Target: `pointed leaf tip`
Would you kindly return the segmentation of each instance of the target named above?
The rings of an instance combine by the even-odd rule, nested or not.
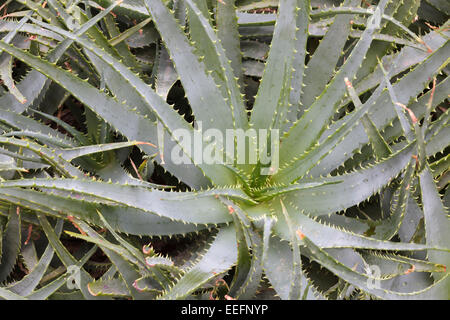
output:
[[[296,233],[300,239],[301,240],[303,240],[305,238],[305,234],[301,232],[300,228],[299,230],[296,231]]]

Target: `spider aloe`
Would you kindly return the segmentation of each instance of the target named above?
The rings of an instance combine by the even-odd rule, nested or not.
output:
[[[345,0],[337,7],[325,6],[319,1],[299,0],[261,1],[154,0],[132,1],[89,1],[55,0],[42,1],[16,0],[23,17],[0,23],[0,31],[6,34],[0,42],[2,80],[5,86],[0,99],[1,142],[0,223],[1,240],[0,297],[8,299],[38,299],[72,297],[91,299],[121,297],[140,299],[247,299],[267,297],[286,299],[449,299],[450,286],[446,267],[450,261],[450,224],[445,204],[448,199],[448,110],[443,103],[448,97],[449,25],[445,22],[421,35],[408,28],[418,13],[419,0],[381,1],[368,7],[366,1]],[[163,255],[154,247],[159,238],[188,239],[182,255]],[[83,247],[75,256],[62,243],[69,237],[84,240]],[[45,233],[46,249],[37,260],[33,233]],[[30,67],[15,86],[12,70],[18,60]],[[11,274],[19,258],[29,273],[20,279]],[[90,259],[99,248],[109,259],[101,265]],[[61,105],[71,112],[72,124],[61,121]],[[49,266],[55,253],[61,262],[59,270]],[[76,286],[64,289],[76,270]],[[93,266],[102,273],[95,278],[88,270]],[[269,14],[259,11],[270,6]]]

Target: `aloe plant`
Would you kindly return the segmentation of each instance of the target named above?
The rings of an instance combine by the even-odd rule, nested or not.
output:
[[[189,0],[95,1],[53,0],[43,1],[17,0],[8,11],[16,19],[0,21],[0,31],[6,34],[0,42],[0,73],[4,86],[0,98],[1,137],[0,236],[0,297],[7,299],[124,298],[145,299],[256,299],[264,297],[287,299],[449,299],[450,284],[446,267],[450,262],[448,206],[448,111],[444,103],[448,96],[448,22],[434,22],[426,35],[415,32],[413,22],[421,5],[420,0],[380,1],[370,7],[358,0],[332,1],[285,0],[275,1],[228,0],[224,1]],[[179,254],[160,250],[156,244],[174,241],[184,248]],[[19,82],[13,71],[17,61],[28,66]],[[79,249],[75,254],[64,245],[67,239],[78,239]],[[100,249],[107,258],[101,262],[92,258]],[[56,252],[61,266],[50,265]],[[26,275],[17,275],[17,265],[26,270]],[[71,116],[65,123],[63,111]]]

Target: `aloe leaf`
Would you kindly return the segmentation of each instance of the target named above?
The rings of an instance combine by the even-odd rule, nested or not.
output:
[[[22,172],[26,172],[29,171],[25,168],[21,167],[17,167],[14,162],[15,161],[9,161],[11,162],[4,163],[0,163],[0,172],[6,172],[10,174],[13,174],[14,171]]]
[[[46,285],[41,287],[41,288],[34,291],[27,296],[28,299],[33,300],[45,300],[51,296],[65,284],[70,280],[70,273],[63,274],[55,280]],[[80,265],[84,265],[88,259],[92,256],[97,249],[97,247],[95,246],[85,254],[80,260]],[[82,298],[82,294],[80,294],[80,291],[73,291],[78,293]]]
[[[334,22],[328,29],[327,33],[312,56],[305,71],[304,87],[302,96],[301,97],[301,102],[306,109],[313,104],[316,97],[320,95],[331,78],[335,70],[338,60],[341,55],[348,38],[351,29],[350,20],[352,19],[352,15],[342,15],[340,16],[336,16]],[[350,6],[357,5],[359,1],[351,1],[347,0],[341,6]]]
[[[417,10],[420,4],[420,0],[405,0],[401,2],[391,2],[387,9],[386,13],[393,17],[407,27],[411,24],[413,20],[417,15]],[[357,78],[360,79],[366,78],[367,75],[370,75],[374,68],[376,67],[378,58],[384,55],[395,48],[395,45],[388,43],[379,41],[375,41],[372,45],[368,53],[367,58],[364,64],[357,74]],[[402,28],[400,28],[394,24],[384,20],[384,26],[381,31],[382,34],[395,35],[402,37]],[[425,51],[422,43],[420,50]]]
[[[104,18],[117,6],[118,2],[117,1],[91,19],[88,19],[78,8],[78,14],[74,16],[80,16],[76,20],[66,12],[66,11],[61,5],[54,1],[49,2],[49,4],[54,7],[60,15],[64,23],[70,31],[77,33],[79,35],[85,32],[91,37],[98,46],[102,47],[105,52],[116,58],[122,58],[125,64],[130,60],[120,56],[116,49],[111,46],[104,35],[94,25]],[[119,101],[127,101],[127,104],[136,107],[138,111],[144,115],[148,115],[148,109],[140,96],[133,90],[126,86],[124,86],[119,77],[111,66],[100,59],[93,53],[89,51],[85,51],[87,56],[93,63],[98,72],[105,82],[108,87],[113,93]],[[76,31],[78,27],[80,31]]]
[[[302,1],[300,4],[300,10],[297,18],[298,30],[296,35],[295,52],[292,69],[293,67],[291,86],[291,91],[289,95],[289,102],[291,106],[287,116],[287,125],[283,131],[287,131],[290,127],[298,118],[303,111],[304,102],[302,103],[301,95],[305,92],[304,85],[307,68],[305,63],[307,54],[307,45],[309,32],[310,20],[309,13],[310,15],[310,1]]]
[[[234,276],[232,281],[230,285],[229,295],[234,297],[235,293],[241,288],[243,284],[246,280],[251,270],[252,262],[252,256],[250,252],[249,247],[251,247],[251,244],[247,243],[248,235],[248,230],[245,228],[244,223],[238,216],[237,214],[233,214],[234,226],[236,231],[237,247],[237,259]]]
[[[22,260],[26,269],[30,271],[31,270],[37,265],[39,259],[38,258],[35,246],[35,242],[32,240],[30,240],[27,245],[26,243],[22,246],[21,255]]]
[[[400,250],[411,251],[431,249],[441,251],[450,251],[446,247],[437,245],[432,247],[413,243],[400,243],[381,240],[376,239],[352,233],[351,231],[341,230],[333,226],[329,226],[321,223],[301,212],[301,210],[297,209],[291,204],[285,202],[290,213],[290,217],[294,228],[304,233],[309,235],[310,239],[318,246],[322,248],[357,248],[372,249],[400,251]],[[283,239],[290,240],[290,234],[289,229],[284,220],[278,219],[277,223],[274,228],[274,232]],[[327,234],[326,239],[321,235]],[[296,214],[291,214],[296,211]]]
[[[229,129],[234,128],[232,115],[237,111],[237,106],[234,112],[230,113],[230,107],[226,102],[216,85],[211,76],[207,74],[204,64],[199,62],[197,56],[193,53],[193,48],[190,44],[166,6],[160,0],[156,1],[144,1],[162,37],[174,63],[192,108],[197,121],[202,121],[204,128],[215,128],[225,132],[225,129]],[[215,105],[214,109],[210,108],[209,101],[214,101]]]
[[[12,56],[4,53],[0,49],[0,77],[3,81],[3,83],[8,89],[11,94],[22,104],[26,103],[26,98],[22,94],[17,88],[14,82],[12,75],[12,63],[13,61]],[[12,30],[5,36],[1,39],[6,43],[10,43],[14,39],[17,34],[19,29],[26,23],[31,15],[30,13],[26,14],[19,22],[16,27]]]
[[[22,160],[24,161],[22,164],[25,168],[31,167],[29,163],[25,164],[25,161],[29,162],[38,164],[42,164],[44,161],[41,159],[37,157],[25,155],[15,152],[9,151],[3,148],[0,148],[0,154],[7,156],[16,160]],[[43,167],[47,166],[49,165],[43,165]]]
[[[42,74],[36,70],[32,70],[18,86],[19,89],[28,101],[24,104],[19,103],[15,98],[10,95],[6,95],[0,98],[0,105],[8,105],[10,110],[13,110],[19,113],[23,112],[26,108],[30,106],[42,96],[48,88],[51,82]],[[62,42],[54,49],[50,51],[46,58],[48,61],[53,63],[58,62],[67,49],[72,45],[73,41],[67,39]],[[56,16],[48,12],[48,9],[45,9],[33,2],[28,0],[23,0],[24,4],[35,10],[48,21],[53,22],[57,26],[61,25]],[[81,35],[88,30],[85,26],[76,31],[78,35]]]
[[[251,60],[245,60],[242,65],[243,69],[244,75],[254,77],[262,78],[264,72],[265,66],[263,62]]]
[[[109,268],[102,276],[100,279],[104,280],[107,279],[114,278],[118,271],[116,267],[112,264]]]
[[[71,191],[78,192],[82,194],[91,195],[96,198],[114,202],[114,203],[127,206],[172,219],[193,223],[223,223],[231,220],[228,210],[213,196],[183,200],[178,199],[180,196],[176,193],[170,193],[162,191],[153,190],[137,186],[123,186],[102,182],[79,179],[75,180],[71,179],[32,179],[28,180],[6,181],[0,183],[0,187],[38,187]],[[193,210],[187,217],[184,213],[184,208],[189,205]]]
[[[332,181],[328,182],[320,181],[312,181],[310,182],[306,181],[304,182],[300,182],[288,185],[289,186],[273,186],[259,189],[257,192],[253,191],[257,194],[255,198],[260,201],[267,200],[280,195],[288,194],[288,193],[300,190],[313,188],[321,186],[328,184],[338,184],[343,181]]]
[[[72,237],[84,240],[93,243],[97,245],[105,251],[113,252],[119,256],[125,261],[131,265],[137,265],[139,264],[138,260],[130,254],[130,252],[121,246],[110,242],[99,236],[90,236],[86,234],[81,234],[69,231],[65,231],[65,233]],[[81,221],[77,221],[76,224],[86,233],[84,230],[89,231],[86,226],[81,227]],[[90,234],[93,235],[93,230],[91,230]]]
[[[267,58],[270,47],[266,43],[257,41],[258,40],[243,40],[240,42],[240,46],[242,51],[242,58],[250,58],[256,60],[264,61]]]
[[[4,106],[8,106],[8,110],[13,110],[17,112],[23,112],[26,108],[28,106],[41,97],[47,88],[49,84],[46,78],[36,71],[32,69],[27,75],[21,82],[16,85],[25,98],[22,102],[18,101],[12,93],[8,93],[0,97],[0,105]]]
[[[424,50],[423,45],[420,44],[414,41],[411,41],[407,39],[393,36],[391,36],[384,34],[376,34],[378,35],[374,35],[374,40],[376,40],[380,42],[384,42],[393,45],[401,45],[413,48],[419,50],[423,52]],[[362,32],[353,30],[350,34],[350,37],[358,39],[362,36]]]
[[[434,246],[448,246],[450,242],[450,237],[448,231],[450,227],[450,223],[448,219],[448,215],[446,209],[443,204],[440,196],[436,189],[433,177],[428,166],[426,166],[424,170],[419,174],[420,186],[421,190],[425,223],[426,241],[427,245]],[[428,257],[430,261],[448,266],[450,262],[450,253],[437,253],[429,251],[428,253]],[[442,278],[442,275],[434,273],[434,277],[438,279]]]
[[[301,24],[306,23],[300,14],[309,10],[309,5],[308,1],[295,0],[297,1],[281,1],[280,4],[277,21],[274,33],[274,41],[271,46],[264,73],[253,108],[250,124],[256,129],[266,128],[280,128],[287,116],[288,109],[290,102],[290,91],[295,58],[298,41],[299,56],[304,52],[301,45],[305,42],[306,35],[296,32],[299,27],[303,33],[304,31]],[[299,57],[298,66],[300,74],[302,69],[301,58]],[[298,89],[298,83],[294,84]]]
[[[206,282],[228,271],[236,262],[237,254],[237,250],[235,245],[236,241],[236,234],[234,228],[231,226],[220,228],[218,233],[208,250],[190,269],[186,271],[185,275],[180,278],[174,285],[159,297],[159,299],[182,299],[191,293]]]
[[[123,15],[132,19],[142,19],[147,17],[147,11],[143,1],[139,0],[134,0],[132,1],[124,1],[117,6],[114,11],[116,13],[119,15]],[[99,3],[102,6],[107,6],[117,1],[115,0],[97,0],[92,3],[99,7],[95,2]]]
[[[360,289],[382,299],[392,299],[396,300],[401,299],[448,299],[448,274],[441,279],[430,286],[420,291],[407,293],[396,292],[370,285],[372,283],[371,278],[366,275],[355,272],[350,268],[343,265],[320,248],[313,243],[306,235],[303,239],[304,243],[308,246],[309,250],[315,258],[316,261],[329,270],[344,280],[350,283]]]
[[[31,300],[44,300],[50,297],[58,291],[61,287],[67,283],[68,279],[68,275],[64,274],[57,279],[37,290],[32,293],[25,298],[27,298]],[[78,299],[81,299],[83,297],[80,293],[80,291],[73,291],[73,293],[77,294]]]
[[[143,28],[153,20],[151,18],[147,18],[134,26],[117,35],[113,35],[112,34],[113,38],[109,40],[109,41],[112,46],[116,46],[127,39],[129,37],[137,32]]]
[[[160,36],[156,28],[155,28],[153,24],[147,26],[142,29],[141,28],[142,32],[136,33],[132,35],[126,40],[126,44],[131,48],[143,48],[150,45],[159,43],[160,40]],[[138,62],[150,64],[151,66],[152,60],[140,59],[143,57],[136,55]]]
[[[276,22],[277,16],[275,13],[263,14],[254,13],[242,12],[238,12],[236,13],[238,20],[238,24],[242,26],[261,26],[273,24]]]
[[[34,35],[38,35],[47,38],[59,41],[63,41],[62,37],[57,34],[53,32],[48,31],[44,31],[30,23],[26,23],[19,27],[20,21],[16,21],[12,20],[11,21],[3,20],[0,23],[0,31],[1,33],[10,32],[16,30],[19,32],[21,32]]]
[[[364,268],[366,264],[360,252],[352,248],[330,248],[325,250],[328,254],[344,265],[353,269],[358,272],[364,272]],[[311,256],[307,249],[304,254],[309,258],[311,258]],[[299,236],[302,234],[300,229]]]
[[[430,156],[443,151],[449,144],[448,139],[446,139],[450,132],[450,126],[446,122],[442,122],[438,121],[435,128],[436,132],[428,132],[433,134],[427,134],[426,140],[425,151],[423,145],[421,150],[418,151],[420,152],[422,151],[422,158],[425,154]],[[446,117],[448,122],[449,117],[444,115],[444,120]],[[417,133],[420,134],[420,132]]]
[[[393,87],[397,95],[399,102],[407,106],[411,100],[421,93],[431,77],[439,71],[444,66],[448,55],[446,53],[449,44],[446,42],[423,62],[397,82]],[[340,165],[347,159],[351,157],[361,147],[369,142],[369,140],[362,125],[357,125],[347,137],[347,138],[336,146],[333,151],[322,160],[320,165],[311,171],[312,176],[327,174]],[[372,107],[368,114],[371,119],[378,128],[384,128],[395,119],[396,115],[393,109],[388,92],[384,92]],[[323,139],[329,135],[344,121],[345,117],[332,125],[323,135]],[[446,92],[447,81],[444,80],[442,90]],[[418,109],[412,109],[416,113]],[[435,90],[438,91],[439,85]],[[395,129],[398,133],[398,128]]]
[[[309,214],[316,216],[329,214],[343,210],[360,203],[379,191],[384,186],[399,175],[407,165],[411,158],[414,144],[412,144],[388,158],[370,167],[357,171],[338,176],[318,179],[312,181],[333,182],[341,181],[337,187],[332,184],[327,184],[313,188],[295,191],[286,195],[287,200],[295,204]]]
[[[121,77],[131,85],[130,90],[136,91],[142,98],[171,135],[176,130],[182,129],[189,133],[193,136],[193,128],[181,118],[179,114],[172,108],[153,90],[137,76],[116,59],[104,52],[98,47],[86,40],[77,36],[77,35],[38,21],[32,20],[36,23],[47,27],[81,44],[87,49],[92,52],[101,60],[110,65],[117,75]],[[136,132],[128,133],[129,129],[122,119],[119,124],[117,115],[112,120],[110,116],[102,113],[106,110],[106,105],[99,107],[99,101],[92,102],[91,95],[102,96],[102,100],[107,104],[108,114],[113,106],[113,103],[117,109],[122,109],[122,114],[126,109],[126,105],[119,103],[108,96],[104,95],[93,88],[87,89],[87,85],[79,79],[65,72],[65,77],[66,89],[69,90],[76,96],[80,93],[73,90],[83,84],[85,94],[78,95],[79,99],[84,102],[95,112],[101,115],[106,120],[132,140],[131,136],[137,136]],[[205,171],[206,175],[218,184],[232,184],[233,181],[228,170],[220,167],[203,164],[199,164],[200,168]],[[144,122],[139,129],[145,129],[146,135],[141,140],[145,141],[148,140],[157,142],[156,124],[147,117],[143,116],[133,110],[129,110],[128,114],[133,113],[132,117],[137,117],[142,119],[140,121],[136,119],[133,121]],[[193,157],[191,150],[196,148],[186,149],[177,136],[172,135],[175,141],[186,155],[188,160],[192,161]],[[46,75],[52,78],[54,74],[61,74],[61,70],[53,69],[45,71]],[[175,173],[179,173],[183,177],[183,170],[175,165],[170,167]],[[174,144],[174,140],[168,139],[168,143]],[[204,127],[209,127],[213,124],[209,123]],[[37,68],[36,62],[31,63]],[[66,81],[72,82],[70,85]],[[84,100],[86,95],[88,100]],[[144,135],[143,132],[138,135]],[[69,76],[71,80],[67,79]],[[64,86],[61,82],[60,85]]]
[[[37,114],[41,116],[54,122],[60,126],[76,139],[81,145],[85,145],[89,144],[89,139],[82,133],[70,125],[66,123],[60,119],[51,115],[41,112],[37,110],[32,110],[32,112]],[[48,126],[44,126],[47,127],[48,129]]]
[[[262,8],[276,6],[278,5],[278,0],[260,0],[262,1],[254,0],[237,0],[236,5],[237,5],[239,10],[248,10]]]
[[[97,210],[97,212],[102,222],[109,231],[118,242],[119,242],[120,246],[126,250],[134,256],[140,264],[141,268],[144,263],[144,258],[141,251],[140,251],[131,245],[126,241],[116,232],[114,230],[103,216],[99,210]],[[148,262],[146,258],[145,260],[145,264],[148,265]]]
[[[51,244],[55,251],[55,252],[67,269],[70,266],[77,266],[80,268],[80,282],[81,286],[80,289],[82,293],[84,298],[89,299],[96,299],[87,290],[86,284],[93,280],[89,274],[83,269],[78,265],[78,261],[72,256],[59,240],[57,235],[45,216],[39,213],[36,214],[38,218],[50,244]],[[63,220],[59,219],[55,227],[56,231],[62,230],[63,224]]]
[[[29,224],[38,225],[39,223],[37,219],[29,209],[23,208],[22,217],[22,221]],[[8,201],[2,201],[0,211],[0,220],[4,220],[6,224],[6,222],[9,215],[9,206],[7,202]],[[4,231],[4,225],[2,228],[3,228]]]
[[[361,121],[368,136],[372,147],[376,156],[376,159],[379,160],[387,157],[392,154],[392,151],[388,144],[383,137],[369,116],[366,113],[363,117]]]
[[[204,191],[194,191],[187,193],[183,193],[179,196],[172,199],[175,200],[187,200],[191,199],[192,200],[201,198],[206,197],[213,196],[216,198],[220,196],[223,196],[237,200],[239,200],[251,204],[256,204],[257,202],[247,195],[241,189],[237,188],[219,188],[215,189],[212,189]]]
[[[19,205],[27,211],[24,212],[24,216],[23,220],[27,222],[35,224],[39,224],[38,220],[33,216],[31,215],[30,211],[34,211],[36,210],[58,218],[63,218],[63,215],[49,208],[45,208],[45,207],[26,200],[19,194],[18,198],[9,194],[10,193],[14,195],[16,190],[17,189],[5,189],[0,195],[0,199],[4,202],[12,204],[16,204]],[[3,211],[1,214],[7,216]]]
[[[74,291],[67,293],[66,293],[58,291],[56,292],[52,292],[50,296],[49,295],[49,300],[59,300],[57,299],[64,300],[80,300],[84,298],[80,292],[81,291]],[[57,287],[55,291],[59,289]],[[55,279],[54,283],[56,281]]]
[[[433,175],[435,178],[443,174],[447,171],[450,166],[450,154],[430,164],[430,171],[431,169]]]
[[[239,230],[243,233],[243,239],[245,243],[245,249],[241,250],[251,250],[251,255],[247,255],[239,253],[238,258],[244,259],[244,269],[239,259],[237,264],[239,274],[235,278],[235,280],[229,291],[229,295],[235,299],[249,299],[253,298],[259,286],[261,280],[263,256],[264,256],[267,249],[264,245],[262,237],[258,233],[256,229],[252,225],[245,211],[227,199],[223,199],[223,202],[228,205],[228,208],[233,215],[236,224],[237,224],[243,229]],[[266,232],[271,232],[266,225]],[[244,243],[237,242],[239,244],[243,245]],[[263,235],[263,237],[268,237],[268,235]]]
[[[302,264],[300,253],[300,246],[298,241],[298,237],[294,229],[294,226],[290,218],[288,211],[285,206],[281,199],[280,201],[281,209],[284,219],[289,231],[289,240],[291,244],[292,250],[292,279],[291,286],[288,297],[291,300],[299,300],[301,296],[302,289],[301,288],[301,278],[303,277]]]
[[[138,279],[133,283],[133,287],[135,287],[138,291],[142,292],[146,292],[149,296],[152,295],[152,298],[154,298],[160,293],[161,289],[163,289],[159,283],[155,281],[152,277],[146,276],[147,277],[142,277]]]
[[[42,255],[39,261],[32,270],[19,281],[7,287],[9,290],[22,296],[26,296],[30,294],[38,285],[45,273],[54,255],[54,249],[49,244]],[[57,233],[58,238],[61,235]]]
[[[120,297],[124,297],[129,296],[129,292],[127,287],[121,279],[115,278],[103,280],[96,280],[88,284],[89,290],[93,296],[105,296]]]
[[[272,230],[275,223],[275,221],[274,217],[264,217],[263,224],[264,222],[263,229],[263,237],[262,242],[264,250],[263,249],[262,261],[263,269],[267,260],[269,247],[270,239],[272,236]]]
[[[145,180],[142,180],[135,178],[119,163],[119,159],[114,158],[107,164],[101,168],[97,172],[98,176],[104,181],[110,181],[114,183],[136,185],[138,185],[151,188],[172,189],[174,186],[159,185],[148,182],[143,178]]]
[[[108,122],[130,139],[145,141],[157,141],[156,126],[148,119],[123,105],[70,73],[62,70],[48,63],[21,51],[13,47],[9,46],[5,51],[12,50],[8,53],[14,52],[15,56],[33,65],[35,69],[39,69],[43,73],[68,90],[76,97],[99,114]],[[194,179],[192,179],[192,175],[188,175],[182,167],[174,165],[170,167],[171,171],[185,177],[187,182],[191,181],[195,185],[199,183],[199,177],[194,174]],[[186,128],[189,133],[193,129],[182,122],[180,123],[181,119],[177,120],[171,119],[167,122],[174,125],[172,128]],[[180,118],[174,109],[168,107],[164,107],[161,111],[170,117]],[[138,80],[142,89],[145,84],[145,90],[157,96],[147,85]],[[153,149],[149,149],[143,144],[142,149],[150,154],[153,154]],[[129,126],[129,123],[139,123],[139,126]],[[205,181],[200,180],[200,187]],[[120,116],[126,112],[126,117]],[[0,48],[4,45],[0,41]],[[188,172],[192,174],[195,170]],[[167,139],[167,143],[172,142]],[[129,73],[129,70],[123,67]]]
[[[377,160],[388,157],[392,152],[389,146],[373,122],[367,114],[364,114],[361,121],[367,134],[372,147],[376,156]],[[363,105],[351,83],[348,84],[347,89],[354,104],[356,108],[360,109]],[[375,93],[371,97],[366,103],[368,104],[372,101],[372,97],[374,97]],[[379,88],[383,86],[381,84]]]
[[[224,2],[217,1],[216,16],[217,37],[219,38],[224,49],[227,57],[231,62],[231,66],[241,91],[242,93],[244,88],[242,66],[242,57],[239,32],[236,11],[235,0],[228,0],[230,1]]]
[[[383,88],[381,85],[373,95],[374,99],[370,99],[363,105],[358,105],[358,109],[353,114],[346,122],[331,135],[321,143],[315,145],[307,152],[296,158],[288,165],[281,169],[272,179],[274,182],[285,183],[295,181],[304,176],[310,169],[319,164],[320,160],[334,148],[339,141],[345,138],[345,136],[349,134],[354,126],[365,116],[372,105],[373,100],[380,95]],[[351,86],[347,78],[345,80],[347,87]]]
[[[2,250],[0,268],[0,282],[5,281],[12,271],[16,263],[20,249],[21,245],[21,227],[20,208],[10,205],[9,210],[9,216],[8,221],[2,235]]]
[[[216,52],[215,42],[205,41],[205,39],[211,40],[211,32],[209,35],[208,32],[212,26],[212,16],[209,10],[207,0],[194,0],[191,2],[183,1],[186,8],[186,16],[188,21],[189,33],[189,37],[191,44],[195,49],[194,52],[201,59],[205,66],[206,70],[208,70],[221,91],[223,96],[227,97],[226,86],[223,71],[220,67],[220,59]]]
[[[38,144],[29,141],[12,138],[4,137],[0,137],[0,144],[4,144],[11,145],[28,149],[40,157],[45,161],[56,168],[63,176],[70,177],[83,177],[85,174],[73,166],[67,161],[62,158],[57,156],[54,150],[49,149]]]
[[[3,219],[1,219],[0,222],[0,254],[1,252],[0,256],[0,260],[1,259],[3,251],[3,236],[4,230]]]
[[[218,36],[205,16],[209,14],[207,6],[202,12],[199,5],[206,2],[197,0],[196,2],[189,0],[185,0],[188,9],[188,15],[191,22],[190,27],[190,31],[192,39],[200,50],[199,55],[204,57],[204,62],[207,69],[211,71],[214,78],[217,84],[222,90],[222,94],[230,104],[231,112],[233,116],[233,128],[245,128],[247,125],[247,119],[241,94],[232,65],[229,62],[229,58]]]
[[[14,293],[11,291],[4,288],[0,287],[0,298],[1,298],[5,300],[25,300],[27,299],[19,295]]]
[[[66,147],[67,143],[65,139],[60,139],[51,135],[46,135],[38,132],[22,131],[8,131],[1,136],[4,137],[16,137],[14,136],[23,137],[28,137],[33,138],[42,143],[51,147]]]
[[[380,65],[380,69],[381,67],[384,74],[387,86],[389,95],[395,111],[397,115],[399,121],[404,134],[409,142],[412,140],[412,136],[413,134],[411,129],[411,125],[409,123],[404,111],[399,105],[399,101],[397,97],[396,93],[392,86],[388,77],[388,73],[383,69],[381,62]]]
[[[422,133],[426,141],[432,140],[434,136],[438,135],[441,130],[448,126],[450,111],[441,109],[442,113],[437,120],[435,120],[428,125],[422,127]],[[436,90],[431,90],[431,93],[426,97],[430,100],[427,102],[426,107],[428,110],[430,107],[430,103],[436,96]],[[440,100],[441,96],[439,93],[439,101],[437,105],[431,102],[431,110],[437,106],[442,102]],[[423,119],[426,120],[425,116]],[[423,102],[423,98],[421,102]]]
[[[291,290],[293,279],[292,267],[293,263],[292,256],[292,248],[288,241],[282,241],[276,236],[270,237],[267,254],[267,258],[264,262],[264,272],[280,298],[284,300],[289,299],[289,293]],[[303,273],[301,280],[301,287],[305,289],[301,295],[307,300],[317,300],[317,299],[312,290],[307,290],[309,282]]]
[[[382,61],[384,68],[388,71],[390,76],[401,74],[401,72],[406,71],[410,68],[426,59],[431,53],[426,51],[420,50],[416,48],[411,48],[405,47],[397,53],[390,54],[383,57]],[[356,91],[360,94],[374,87],[381,82],[384,77],[383,72],[378,64],[374,71],[355,85]],[[432,31],[423,37],[424,40],[432,50],[433,52],[440,48],[446,41],[447,32]]]
[[[136,267],[136,259],[126,250],[119,245],[115,245],[107,241],[83,222],[79,220],[79,225],[87,235],[65,232],[72,236],[78,238],[97,244],[114,264],[125,281],[125,285],[128,290],[128,293],[135,298],[140,299],[145,298],[146,294],[140,292],[133,287],[133,282],[141,276]],[[92,294],[88,283],[87,287],[88,291]],[[88,282],[92,284],[92,281]]]
[[[309,108],[297,122],[292,126],[287,135],[283,140],[280,149],[280,159],[283,159],[281,165],[288,163],[297,155],[302,153],[310,149],[323,132],[335,111],[345,92],[345,78],[352,79],[359,68],[369,48],[377,29],[376,25],[367,28],[355,47],[350,56],[320,96]],[[382,13],[386,5],[387,1],[381,1],[377,8],[377,12]],[[374,21],[377,17],[371,16],[370,22]]]
[[[177,74],[169,55],[165,47],[161,46],[158,56],[157,71],[155,86],[156,92],[165,100],[166,100],[170,90],[175,83],[178,79],[178,74]],[[161,145],[159,142],[158,144],[160,147]]]
[[[399,255],[382,253],[379,253],[375,251],[371,251],[366,253],[362,253],[365,262],[370,265],[378,265],[381,270],[380,278],[386,279],[401,275],[408,274],[412,272],[445,272],[446,267],[445,266],[429,262],[424,260],[420,260]]]
[[[44,10],[48,10],[55,18],[55,16],[60,18],[59,19],[63,21],[67,26],[67,27],[71,28],[75,27],[76,23],[76,20],[72,17],[69,14],[65,9],[62,3],[59,2],[55,0],[48,0],[48,2],[49,8]]]
[[[166,257],[154,256],[156,257],[146,257],[145,260],[146,264],[151,267],[158,266],[163,268],[165,267],[169,268],[174,266],[174,262],[170,259]]]
[[[246,277],[242,284],[236,292],[230,291],[231,296],[236,299],[248,300],[254,297],[259,287],[261,281],[262,271],[262,258],[265,248],[262,243],[260,236],[254,232],[251,232],[251,240],[252,238],[251,246],[252,254],[250,267]]]
[[[130,208],[110,206],[102,206],[101,209],[105,217],[114,230],[131,234],[139,235],[160,236],[165,235],[184,234],[199,231],[208,227],[204,225],[197,225],[174,221],[141,210]],[[52,194],[44,193],[32,190],[18,189],[1,189],[0,196],[2,200],[50,215],[61,218],[67,215],[72,215],[78,218],[99,226],[103,226],[95,210],[97,208],[90,203],[82,201]]]
[[[142,144],[151,145],[151,144],[144,142],[132,141],[130,142],[118,142],[105,144],[85,146],[82,147],[68,148],[56,150],[56,153],[61,157],[67,161],[71,161],[76,158],[82,157],[87,155],[119,149]]]
[[[316,18],[323,18],[328,16],[332,16],[338,14],[357,14],[374,16],[378,15],[377,19],[382,19],[386,20],[390,22],[404,32],[409,35],[414,39],[418,40],[418,42],[421,43],[419,40],[420,38],[417,36],[399,21],[393,17],[384,13],[384,8],[380,15],[377,12],[377,10],[361,8],[347,7],[336,7],[338,8],[333,8],[317,9],[312,12],[312,15]]]
[[[415,137],[417,144],[417,161],[418,171],[423,170],[426,160],[426,152],[424,136],[423,131],[419,126],[418,120],[415,115],[411,110],[401,103],[397,102],[396,94],[388,80],[388,89],[391,100],[394,105],[396,109],[397,115],[401,124],[402,130],[404,131],[407,141],[411,141]],[[411,124],[407,121],[406,115],[402,112],[407,112],[409,116]]]
[[[413,180],[413,166],[415,166],[415,162],[411,161],[408,166],[404,175],[396,203],[394,209],[388,219],[382,220],[380,224],[375,228],[375,233],[372,237],[382,240],[391,240],[398,231],[403,221],[406,214],[408,202],[409,197],[410,193],[409,189]]]
[[[117,74],[117,71],[111,65],[100,58],[93,52],[86,48],[84,51],[88,57],[93,63],[97,71],[105,82],[105,84],[119,102],[125,102],[128,106],[132,106],[141,114],[148,117],[154,122],[155,117],[147,106],[146,102],[142,97],[128,82],[124,82],[122,76]],[[119,60],[123,65],[130,69],[129,71],[136,75],[139,71],[136,59],[134,56],[124,53],[119,53],[119,48],[111,47],[102,32],[96,28],[92,28],[86,33],[95,40],[94,43],[112,57]],[[87,17],[82,16],[81,22],[84,22],[83,26],[87,24],[91,24],[100,18],[95,17],[87,21]],[[87,41],[90,39],[85,36],[85,40]]]
[[[112,44],[115,48],[120,56],[122,57],[125,64],[137,72],[142,71],[136,58],[132,53],[130,49],[125,42],[119,42],[114,45]],[[120,37],[119,31],[117,25],[116,27],[115,21],[112,15],[107,15],[104,19],[106,27],[110,36],[113,37]],[[144,26],[148,23],[150,19],[146,19],[141,23],[137,25],[139,29]],[[111,43],[112,39],[108,41]]]
[[[26,116],[19,113],[13,112],[8,110],[0,109],[0,120],[17,131],[21,130],[31,132],[40,133],[43,135],[51,136],[55,138],[60,142],[58,143],[67,146],[76,146],[76,143],[66,136],[32,118]]]
[[[17,88],[12,77],[12,64],[13,60],[11,56],[6,54],[1,54],[0,57],[0,79],[4,80],[3,81],[3,84],[7,87],[10,93],[21,103],[25,103],[26,99],[22,94]]]

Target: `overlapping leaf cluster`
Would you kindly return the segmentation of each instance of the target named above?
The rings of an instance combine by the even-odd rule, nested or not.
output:
[[[100,299],[123,298],[146,299],[276,299],[449,299],[450,225],[448,218],[449,147],[448,80],[449,45],[448,4],[437,0],[367,1],[296,0],[264,1],[242,0],[94,0],[8,0],[1,6],[0,35],[0,130],[0,297],[7,299]],[[253,129],[280,130],[279,170],[274,165],[229,163],[206,164],[198,161],[174,133],[180,127],[193,135],[201,121],[203,130]],[[171,157],[178,146],[190,163],[180,165]],[[266,168],[272,175],[260,174]]]

